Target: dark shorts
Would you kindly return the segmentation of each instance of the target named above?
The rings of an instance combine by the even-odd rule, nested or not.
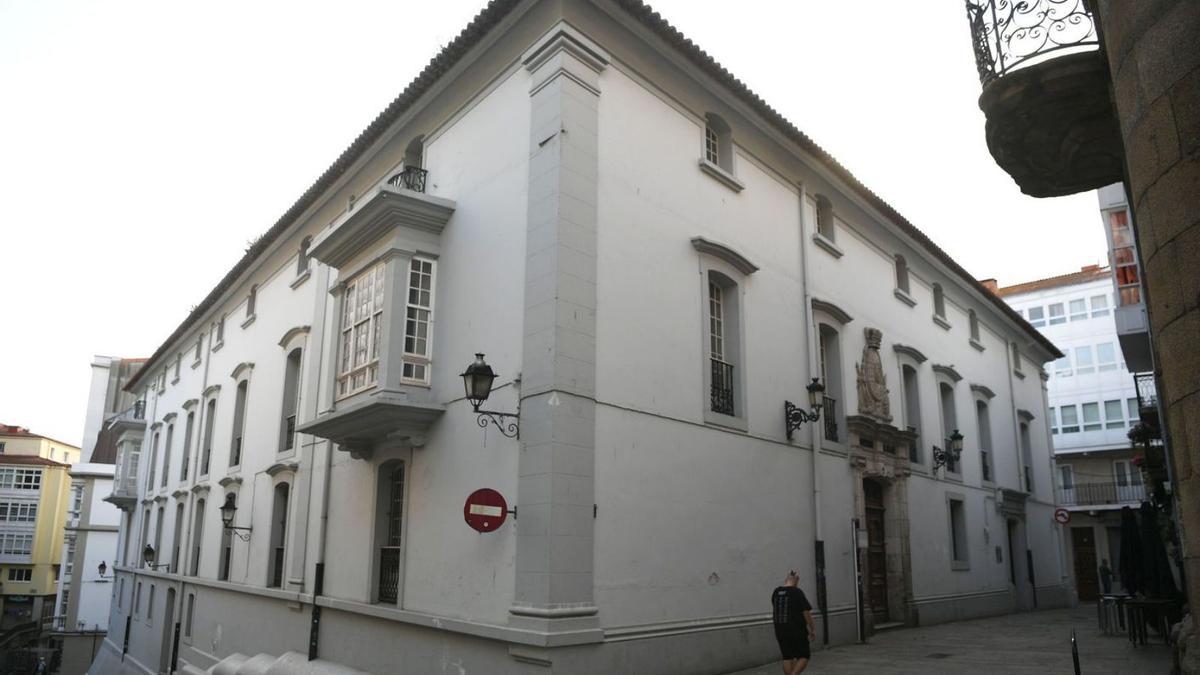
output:
[[[786,625],[775,625],[775,634],[784,660],[802,659],[809,659],[811,655],[810,648],[804,626],[797,627]]]

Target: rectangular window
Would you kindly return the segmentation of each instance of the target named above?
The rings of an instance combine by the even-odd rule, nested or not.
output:
[[[707,161],[719,166],[720,165],[719,148],[719,134],[710,126],[706,126],[705,131],[705,152]]]
[[[414,257],[410,262],[408,296],[407,300],[402,381],[428,385],[431,341],[430,330],[432,318],[434,261]]]
[[[1127,398],[1128,423],[1131,428],[1140,422],[1140,412],[1138,400],[1137,398]]]
[[[1055,374],[1056,377],[1070,377],[1072,374],[1071,364],[1069,356],[1070,349],[1064,350],[1064,356],[1056,360],[1054,364]]]
[[[1122,306],[1140,303],[1140,276],[1134,248],[1134,240],[1129,221],[1129,215],[1126,210],[1112,211],[1108,215],[1112,246],[1113,270],[1118,292],[1118,303]]]
[[[170,462],[173,444],[174,423],[168,424],[165,436],[164,454],[163,465],[163,469],[160,475],[160,487],[167,487],[170,470]]]
[[[1083,346],[1075,348],[1075,359],[1076,371],[1078,375],[1089,374],[1095,372],[1092,349],[1090,346]]]
[[[239,466],[242,454],[244,438],[245,414],[247,402],[248,380],[242,380],[238,385],[235,396],[235,405],[231,444],[229,466],[234,467]]]
[[[1070,320],[1073,321],[1084,320],[1088,318],[1088,311],[1085,299],[1069,300],[1069,308]]]
[[[8,580],[18,582],[30,582],[32,579],[32,568],[9,568],[8,573]]]
[[[968,563],[968,552],[967,529],[965,519],[965,508],[963,500],[950,498],[948,502],[949,506],[951,549],[953,563],[964,564]]]
[[[1105,425],[1107,429],[1122,428],[1126,425],[1123,413],[1123,407],[1120,400],[1104,400]]]
[[[1098,370],[1101,372],[1112,371],[1118,368],[1116,352],[1112,342],[1098,344],[1096,347]]]
[[[151,583],[150,587],[148,600],[146,617],[148,621],[153,619],[155,592],[156,587]]]
[[[0,469],[0,489],[35,490],[40,490],[41,484],[41,469],[29,469],[8,467],[4,467]]]
[[[190,638],[192,635],[194,615],[195,598],[195,594],[188,594],[184,625],[183,630],[184,636]]]
[[[141,600],[142,582],[138,582],[135,588],[134,600],[133,604],[134,610],[134,616],[135,618],[139,616],[141,611]]]
[[[0,522],[17,523],[32,523],[36,522],[38,506],[36,502],[22,502],[6,501],[0,503]]]
[[[1134,465],[1128,460],[1115,460],[1113,468],[1115,481],[1118,487],[1142,486],[1142,477],[1140,468]],[[1123,492],[1120,497],[1126,496]]]
[[[180,481],[186,481],[188,474],[188,467],[190,460],[190,448],[192,443],[193,437],[195,416],[194,412],[189,411],[186,419],[184,444],[182,454],[182,460],[180,470]]]
[[[10,532],[0,533],[0,555],[14,555],[27,556],[32,554],[33,533]]]
[[[1045,326],[1045,316],[1043,307],[1038,306],[1029,308],[1028,313],[1028,319],[1031,325],[1035,327],[1041,327]]]
[[[255,316],[256,312],[257,285],[252,285],[248,293],[246,309],[246,317],[251,318]]]
[[[710,358],[717,360],[724,360],[723,303],[722,289],[717,283],[709,282],[709,310],[710,328],[709,332],[710,342]]]
[[[349,396],[375,385],[378,378],[378,364],[382,329],[385,281],[385,263],[379,263],[347,282],[343,292],[340,332],[340,349],[338,365],[337,392],[339,397]]]
[[[1091,314],[1092,318],[1107,316],[1110,314],[1110,310],[1107,296],[1104,295],[1091,296]]]
[[[1061,421],[1061,429],[1062,433],[1076,433],[1080,431],[1078,416],[1078,411],[1076,405],[1065,405],[1060,407]]]
[[[1070,465],[1059,465],[1060,483],[1063,490],[1074,490],[1074,482],[1073,467]]]
[[[197,341],[194,350],[194,354],[193,361],[198,363],[201,359],[203,342],[203,333],[197,339]]]
[[[174,366],[173,379],[173,383],[178,381],[180,378],[181,363],[182,359],[182,354],[177,355]]]
[[[988,482],[992,481],[991,443],[990,420],[988,405],[982,401],[976,401],[977,415],[977,426],[979,437],[978,442],[980,449],[982,480]]]
[[[215,329],[216,333],[215,340],[216,345],[218,346],[223,344],[223,338],[225,323],[225,317],[223,314],[218,321]]]
[[[1067,320],[1065,314],[1063,303],[1053,303],[1048,306],[1049,316],[1049,325],[1055,325],[1065,323]]]
[[[1059,433],[1057,412],[1055,407],[1052,406],[1048,408],[1048,420],[1052,435]]]
[[[1094,431],[1102,428],[1098,403],[1082,403],[1083,423],[1083,431]]]

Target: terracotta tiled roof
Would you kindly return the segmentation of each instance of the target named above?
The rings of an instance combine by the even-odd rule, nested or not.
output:
[[[21,427],[16,425],[0,424],[0,437],[39,438],[54,442],[67,447],[74,448],[78,448],[73,444],[68,443],[46,436],[30,432],[28,428]]]
[[[492,0],[368,126],[335,161],[246,253],[149,358],[148,362],[124,387],[131,392],[175,341],[181,338],[199,318],[205,314],[263,252],[357,160],[423,95],[512,11],[523,0]],[[1004,302],[992,293],[890,205],[863,184],[845,167],[646,4],[638,0],[596,0],[612,2],[675,48],[684,56],[730,90],[768,122],[820,162],[978,292],[1025,332],[1028,337],[1056,357],[1061,355],[1057,348]]]
[[[1032,292],[1045,289],[1088,282],[1111,277],[1111,268],[1097,265],[1090,265],[1082,268],[1079,271],[1042,279],[1030,281],[999,288],[995,291],[999,297],[1004,297]]]
[[[0,464],[54,466],[68,468],[70,465],[54,461],[49,459],[34,455],[0,454]]]

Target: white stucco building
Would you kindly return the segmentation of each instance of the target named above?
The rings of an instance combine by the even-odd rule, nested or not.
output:
[[[1136,509],[1147,496],[1140,469],[1135,465],[1128,432],[1142,419],[1135,379],[1125,363],[1114,318],[1115,287],[1111,267],[1088,266],[1076,272],[1001,288],[997,292],[1060,348],[1064,355],[1049,366],[1049,416],[1056,460],[1055,479],[1058,503],[1070,511],[1068,551],[1080,601],[1094,601],[1103,590],[1098,568],[1105,562],[1114,573],[1111,590],[1119,590],[1120,508],[1127,506]]]
[[[1044,363],[1060,356],[1055,347],[853,176],[644,6],[631,0],[497,0],[483,11],[250,250],[155,353],[128,388],[145,399],[147,428],[138,462],[119,460],[119,503],[126,509],[110,630],[92,673],[197,672],[250,657],[289,673],[313,655],[315,672],[434,673],[718,673],[766,662],[776,656],[766,597],[792,567],[819,609],[819,641],[851,642],[858,631],[856,564],[864,566],[863,625],[928,623],[1070,602],[1071,595],[1053,503]],[[479,351],[499,374],[485,409],[518,414],[519,439],[474,414],[459,376]],[[465,500],[478,487],[498,490],[515,512],[499,529],[481,534],[464,524]],[[804,405],[812,377],[827,385],[821,421],[787,431],[785,400]],[[933,454],[957,428],[965,438],[960,459],[934,470]]]

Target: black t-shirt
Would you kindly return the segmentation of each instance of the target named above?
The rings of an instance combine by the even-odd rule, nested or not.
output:
[[[803,592],[797,587],[780,586],[772,592],[773,621],[775,625],[785,625],[800,626],[805,623],[803,615],[804,611],[811,611],[811,606]]]

